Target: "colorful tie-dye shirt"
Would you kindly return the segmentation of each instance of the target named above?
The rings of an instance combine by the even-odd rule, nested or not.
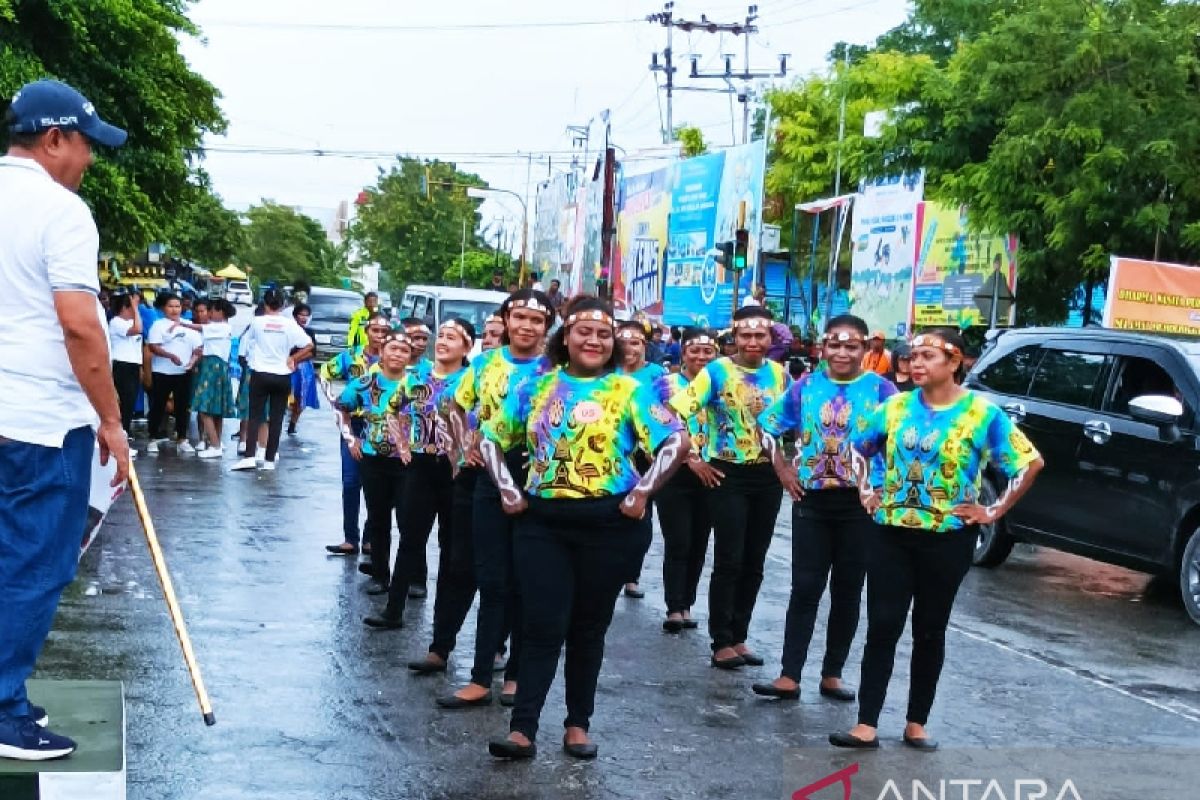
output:
[[[388,420],[390,405],[393,397],[400,387],[401,380],[389,380],[380,369],[371,369],[365,375],[350,381],[334,404],[337,409],[352,414],[360,414],[366,426],[361,451],[366,455],[399,457],[394,431],[389,429]]]
[[[686,428],[689,434],[692,446],[692,454],[703,455],[707,440],[706,424],[708,415],[706,408],[701,408],[697,413],[685,418]],[[660,397],[665,404],[669,403],[670,398],[687,387],[690,381],[681,373],[666,373],[656,385]]]
[[[664,378],[668,373],[660,364],[652,363],[646,363],[640,368],[632,373],[628,373],[623,370],[618,369],[619,374],[627,375],[633,378],[643,385],[653,385]]]
[[[986,461],[1009,480],[1040,456],[1031,443],[1000,408],[970,390],[949,407],[935,408],[926,404],[923,391],[919,390],[895,395],[874,411],[865,428],[852,434],[850,444],[867,458],[883,454],[886,469],[881,505],[874,518],[881,524],[939,532],[961,529],[966,524],[949,512],[958,504],[979,502],[982,472]]]
[[[364,348],[356,347],[345,350],[331,359],[321,367],[321,377],[327,382],[336,380],[347,381],[364,376],[380,360],[378,355],[369,355]]]
[[[707,410],[705,460],[717,459],[738,464],[765,463],[769,460],[761,445],[758,416],[787,390],[790,379],[781,364],[767,360],[757,369],[749,369],[736,365],[730,357],[722,357],[708,364],[686,387],[671,398],[670,405],[686,420],[703,410]]]
[[[444,414],[447,402],[451,399],[466,369],[460,369],[449,375],[440,375],[433,366],[424,369],[419,366],[409,370],[401,381],[399,389],[391,398],[389,412],[397,417],[402,430],[407,430],[409,446],[412,453],[447,455],[451,450]]]
[[[790,430],[797,431],[795,466],[801,486],[806,490],[850,488],[855,486],[851,460],[850,435],[866,429],[875,410],[897,391],[890,382],[874,373],[866,371],[851,381],[835,381],[823,370],[804,375],[759,416],[759,424],[765,432],[777,437]],[[873,459],[873,486],[882,484],[882,459]]]
[[[487,422],[517,387],[528,378],[545,374],[554,368],[544,356],[522,359],[512,356],[507,345],[482,353],[473,359],[460,380],[454,394],[454,400],[461,409],[468,412],[475,411],[477,427]]]
[[[482,434],[506,451],[526,443],[532,457],[525,491],[541,498],[579,499],[621,494],[632,490],[641,478],[633,466],[633,453],[639,449],[652,454],[672,433],[684,431],[682,423],[665,406],[653,387],[642,385],[629,376],[610,373],[591,379],[575,378],[560,370],[522,384],[481,428]]]

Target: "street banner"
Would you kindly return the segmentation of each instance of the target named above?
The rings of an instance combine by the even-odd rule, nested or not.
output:
[[[603,172],[600,177],[587,183],[582,202],[584,224],[582,238],[578,251],[580,255],[580,268],[577,280],[579,284],[578,290],[572,293],[595,294],[597,281],[601,276],[603,265],[603,231],[605,184]]]
[[[617,245],[613,268],[613,295],[630,312],[643,311],[652,316],[661,316],[663,312],[663,287],[666,264],[667,227],[672,198],[670,185],[671,169],[665,167],[643,174],[623,177],[620,181],[617,232]]]
[[[545,285],[552,279],[558,279],[564,287],[571,285],[575,270],[577,233],[576,228],[576,207],[578,200],[578,180],[574,173],[556,175],[539,187],[535,208],[532,255],[531,259],[532,271],[537,273]]]
[[[718,265],[711,253],[717,242],[733,240],[738,225],[740,204],[746,203],[745,227],[751,232],[747,268],[740,277],[739,293],[744,294],[750,290],[759,248],[757,238],[762,207],[764,141],[676,162],[672,172],[671,213],[668,229],[666,279],[663,291],[663,319],[670,324],[686,324],[721,327],[729,324],[733,309],[734,272]]]
[[[1112,256],[1103,322],[1105,327],[1121,330],[1200,336],[1200,268],[1177,264],[1142,260]]]
[[[851,288],[852,312],[866,321],[872,330],[881,330],[889,337],[906,337],[911,327],[914,264],[917,256],[917,209],[923,197],[923,170],[865,182],[855,202],[851,234],[853,243]]]
[[[914,279],[913,323],[916,327],[935,326],[969,327],[989,324],[990,320],[983,318],[974,298],[996,274],[1000,274],[1011,293],[1015,293],[1017,277],[1017,238],[1010,235],[997,235],[971,230],[966,205],[955,206],[926,201],[918,206],[919,247]],[[1011,309],[999,323],[1013,325],[1013,313]]]

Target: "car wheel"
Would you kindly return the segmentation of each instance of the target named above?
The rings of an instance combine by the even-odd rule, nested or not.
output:
[[[1008,532],[1006,522],[1002,519],[986,525],[980,525],[972,562],[975,566],[989,568],[998,566],[1006,560],[1014,547],[1015,541]],[[995,502],[998,494],[990,478],[985,477],[982,482],[980,503],[986,506]]]
[[[1180,565],[1180,588],[1184,606],[1192,620],[1200,625],[1200,528],[1193,532],[1187,545],[1185,546]]]

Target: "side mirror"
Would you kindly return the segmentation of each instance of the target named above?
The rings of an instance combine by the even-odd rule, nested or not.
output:
[[[1184,414],[1183,404],[1175,397],[1163,395],[1141,395],[1129,402],[1129,414],[1136,420],[1158,426],[1161,439],[1171,442],[1177,441],[1180,437],[1177,426]]]

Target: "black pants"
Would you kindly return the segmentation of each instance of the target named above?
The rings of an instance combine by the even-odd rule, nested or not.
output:
[[[254,372],[251,376],[249,403],[250,413],[245,456],[252,459],[256,454],[258,437],[256,433],[263,422],[263,413],[267,412],[268,422],[268,434],[265,458],[269,461],[274,461],[278,449],[289,398],[291,394],[291,375],[279,375],[263,372]]]
[[[402,530],[401,502],[403,494],[405,475],[405,466],[399,458],[367,455],[363,457],[360,463],[364,496],[368,515],[364,527],[364,537],[371,547],[371,562],[373,577],[381,584],[387,586],[390,582],[390,560],[392,519],[394,514],[398,530]]]
[[[463,467],[454,481],[451,521],[448,526],[449,536],[440,543],[445,556],[439,563],[434,610],[433,640],[429,650],[446,660],[455,647],[457,635],[461,630],[474,599],[476,591],[473,533],[473,509],[475,486],[480,474],[480,469]]]
[[[530,499],[530,508],[518,518],[515,545],[517,575],[524,601],[522,652],[517,693],[509,729],[535,739],[539,720],[565,642],[564,678],[567,715],[563,726],[588,729],[594,709],[596,688],[603,658],[605,637],[619,592],[632,566],[649,547],[650,527],[622,515],[618,509],[623,495],[585,500],[552,500]]]
[[[871,543],[868,559],[867,595],[868,629],[860,679],[858,722],[876,728],[894,664],[896,646],[905,626],[911,604],[913,638],[907,720],[923,725],[928,721],[945,655],[945,633],[957,592],[970,567],[978,530],[973,526],[955,532],[931,533],[888,526],[879,528]]]
[[[119,401],[123,429],[128,433],[132,433],[132,424],[140,379],[142,365],[123,361],[112,361],[112,367],[113,379]]]
[[[511,630],[511,645],[504,677],[506,681],[517,679],[522,654],[521,629],[522,598],[513,571],[513,540],[514,520],[503,511],[498,490],[489,475],[483,474],[476,482],[473,511],[474,561],[476,582],[479,594],[474,661],[470,682],[491,688],[495,657],[507,636]],[[510,472],[519,486],[525,483],[525,474],[522,455],[509,453],[506,457]]]
[[[173,398],[176,439],[185,440],[188,434],[191,377],[189,373],[175,375],[154,372],[152,376],[149,419],[148,420],[150,439],[163,438],[162,426],[164,421],[168,398]]]
[[[862,507],[857,489],[830,489],[808,492],[802,500],[792,504],[792,586],[786,621],[781,674],[795,681],[800,680],[814,629],[819,603],[828,582],[830,592],[830,605],[821,678],[840,678],[859,622],[861,595],[866,572],[868,547],[878,527]]]
[[[452,524],[454,486],[450,461],[444,456],[415,453],[405,471],[399,544],[392,576],[385,616],[396,618],[401,616],[405,607],[409,586],[427,571],[426,550],[430,534],[436,520],[439,533],[439,576],[447,570],[449,555],[448,541]]]
[[[770,464],[737,464],[713,459],[712,465],[725,476],[720,486],[709,493],[708,501],[714,528],[714,563],[709,592],[709,631],[714,651],[746,642],[753,611],[762,582],[764,565],[782,498],[782,488]]]
[[[681,468],[660,491],[655,499],[664,540],[663,574],[667,612],[674,613],[690,610],[696,600],[697,589],[705,561],[712,524],[708,501],[708,490],[687,466]]]
[[[628,584],[636,584],[640,582],[640,576],[643,568],[645,555],[649,547],[649,542],[646,550],[635,561],[625,581]],[[638,473],[643,476],[650,468],[652,461],[647,455],[639,450],[634,456],[634,463]],[[646,506],[645,523],[649,526],[652,535],[655,498],[651,498]]]

